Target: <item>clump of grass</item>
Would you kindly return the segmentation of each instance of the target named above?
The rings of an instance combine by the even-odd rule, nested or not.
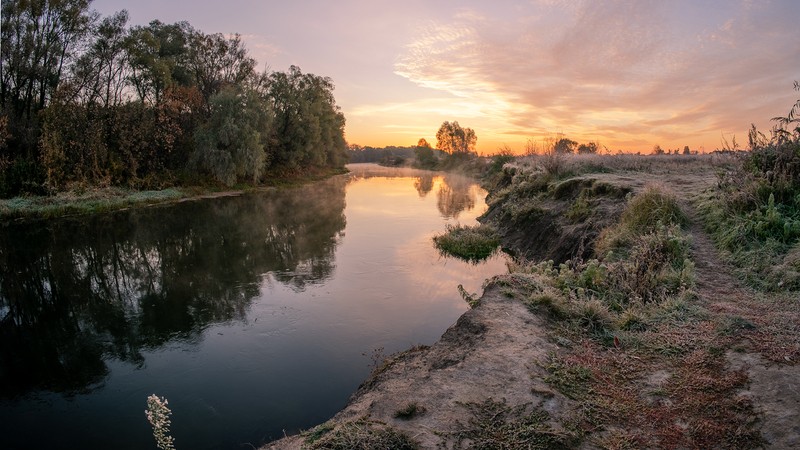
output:
[[[400,409],[395,412],[394,417],[403,420],[409,420],[413,418],[426,412],[426,408],[416,402],[409,402],[406,406]]]
[[[500,240],[495,229],[487,225],[470,226],[462,225],[446,225],[446,232],[440,235],[434,236],[433,240],[436,247],[444,254],[457,257],[464,260],[472,262],[476,262],[484,260],[496,252],[500,244]]]
[[[571,399],[578,400],[586,398],[589,393],[589,384],[593,378],[592,371],[588,368],[581,365],[558,359],[555,355],[550,355],[550,358],[545,368],[549,374],[543,380]]]
[[[652,185],[647,187],[645,191],[631,198],[623,213],[617,226],[606,229],[601,235],[596,245],[597,254],[603,254],[615,249],[623,249],[629,246],[634,238],[654,231],[663,226],[676,226],[680,227],[686,224],[687,220],[674,195],[668,193],[658,186]]]
[[[311,449],[340,450],[364,450],[385,449],[414,450],[419,448],[419,444],[407,435],[381,422],[364,418],[356,421],[344,423],[336,426],[330,426],[318,427],[306,436],[305,444]]]
[[[504,398],[499,402],[490,398],[482,402],[461,403],[468,410],[471,416],[467,424],[459,422],[455,424],[457,431],[439,434],[445,440],[439,447],[446,448],[500,449],[561,449],[574,448],[579,444],[580,438],[576,433],[554,429],[548,422],[550,418],[546,411],[532,409],[530,403],[511,407]]]
[[[749,320],[740,316],[724,316],[718,325],[718,333],[725,335],[735,335],[744,331],[754,330],[757,328],[755,324]]]

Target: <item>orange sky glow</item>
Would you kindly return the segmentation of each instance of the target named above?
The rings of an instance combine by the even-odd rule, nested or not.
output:
[[[793,81],[800,78],[800,26],[800,2],[789,0],[664,0],[569,1],[553,0],[439,1],[409,0],[402,2],[356,0],[291,2],[242,0],[209,3],[198,9],[195,2],[142,0],[134,4],[120,0],[97,0],[92,5],[104,15],[126,7],[134,24],[158,18],[164,22],[186,20],[204,32],[241,33],[253,57],[271,70],[284,70],[294,63],[304,71],[331,77],[336,87],[335,96],[347,119],[347,142],[366,146],[413,145],[422,137],[434,144],[437,128],[446,119],[474,129],[478,137],[477,151],[489,155],[505,144],[520,153],[529,139],[539,143],[560,134],[580,142],[596,141],[610,151],[650,152],[656,144],[665,149],[715,150],[734,137],[743,145],[751,123],[768,130],[772,116],[785,115],[798,96],[792,89]]]

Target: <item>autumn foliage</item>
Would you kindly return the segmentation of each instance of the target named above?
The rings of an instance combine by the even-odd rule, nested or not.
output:
[[[123,186],[135,188],[161,187],[182,182],[259,183],[274,175],[314,167],[340,167],[346,162],[345,119],[335,101],[331,79],[304,73],[294,66],[287,72],[258,72],[239,35],[205,34],[185,22],[166,24],[156,20],[145,26],[128,26],[126,10],[103,18],[89,8],[89,0],[33,1],[4,1],[2,7],[2,71],[0,81],[0,195],[5,197],[26,193],[50,193],[78,186]]]

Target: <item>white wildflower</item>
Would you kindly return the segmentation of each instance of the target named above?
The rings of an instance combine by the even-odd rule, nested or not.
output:
[[[166,398],[160,398],[154,394],[147,398],[147,409],[145,412],[148,420],[153,428],[153,435],[156,441],[158,448],[162,450],[174,450],[175,448],[173,444],[174,440],[170,433],[170,428],[171,422],[170,417],[172,413],[168,406],[168,402]]]

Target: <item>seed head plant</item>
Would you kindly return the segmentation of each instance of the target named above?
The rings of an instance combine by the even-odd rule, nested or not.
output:
[[[149,423],[153,426],[153,435],[156,441],[158,448],[162,450],[175,450],[174,443],[174,439],[170,434],[170,429],[171,421],[170,417],[172,413],[168,406],[168,400],[165,398],[160,398],[154,394],[147,397],[147,408],[145,412]]]

